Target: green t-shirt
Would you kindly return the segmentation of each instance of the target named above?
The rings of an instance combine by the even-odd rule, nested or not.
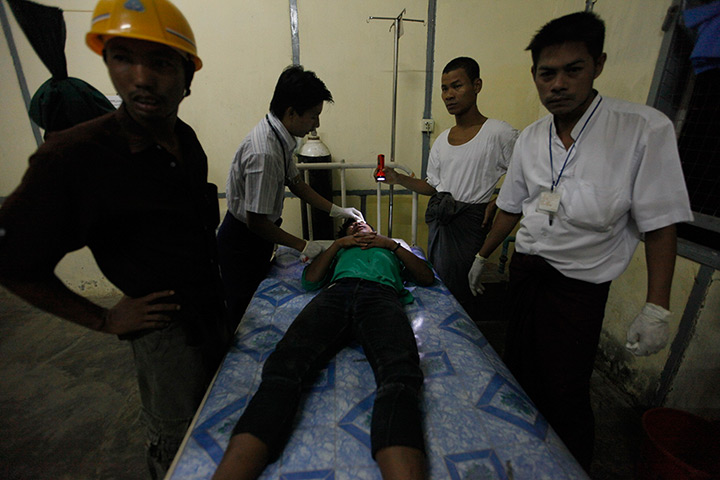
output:
[[[303,288],[309,291],[317,290],[327,284],[342,278],[358,278],[373,281],[394,288],[398,293],[402,304],[410,304],[413,300],[412,294],[404,287],[404,280],[409,279],[405,266],[390,250],[376,247],[364,250],[358,247],[341,249],[336,255],[325,277],[317,282],[311,282],[304,279],[307,268],[303,271],[302,282]]]

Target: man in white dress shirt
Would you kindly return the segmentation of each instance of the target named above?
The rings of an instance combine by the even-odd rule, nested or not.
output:
[[[663,114],[649,107],[601,96],[593,87],[594,80],[601,74],[606,58],[603,47],[605,29],[602,20],[593,13],[581,12],[552,20],[537,33],[528,47],[533,57],[532,75],[541,101],[551,114],[526,127],[518,139],[507,175],[497,200],[498,216],[468,275],[471,290],[477,291],[484,262],[520,221],[510,272],[510,316],[505,358],[509,368],[583,467],[589,470],[594,442],[594,420],[589,397],[589,384],[599,339],[610,282],[624,271],[644,233],[648,276],[647,302],[630,327],[626,347],[635,355],[649,355],[665,347],[668,337],[669,298],[676,253],[676,223],[693,220],[680,163],[673,126]]]

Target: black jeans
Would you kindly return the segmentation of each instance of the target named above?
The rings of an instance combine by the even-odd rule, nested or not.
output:
[[[375,282],[353,278],[340,280],[329,285],[310,302],[297,317],[264,365],[261,385],[235,427],[233,434],[250,433],[267,443],[273,460],[280,454],[289,434],[299,403],[304,382],[313,378],[328,361],[354,338],[360,343],[373,370],[377,385],[377,393],[372,414],[371,439],[373,458],[380,449],[390,446],[408,446],[424,451],[424,442],[419,405],[419,394],[423,381],[414,334],[395,290]]]
[[[212,378],[227,346],[221,342],[222,332],[218,331],[216,335],[198,344],[196,338],[188,342],[187,333],[179,323],[174,323],[166,328],[148,331],[131,340],[142,404],[141,419],[147,431],[146,456],[152,479],[163,479],[168,470]]]

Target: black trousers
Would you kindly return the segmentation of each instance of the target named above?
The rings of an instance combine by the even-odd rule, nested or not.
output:
[[[592,458],[594,443],[594,417],[590,402],[590,381],[599,340],[610,283],[595,284],[566,277],[539,257],[515,252],[510,265],[510,315],[504,361],[518,381],[581,465],[588,472]]]
[[[218,247],[218,257],[226,299],[228,320],[234,331],[241,319],[253,295],[261,281],[266,277],[270,267],[274,244],[260,237],[249,230],[246,224],[238,220],[228,211],[218,231],[217,237]]]

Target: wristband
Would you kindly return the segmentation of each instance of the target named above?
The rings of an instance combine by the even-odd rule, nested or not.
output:
[[[398,249],[399,247],[400,249],[401,245],[399,242],[395,242],[396,244],[396,246],[390,251],[393,253],[395,253]]]

